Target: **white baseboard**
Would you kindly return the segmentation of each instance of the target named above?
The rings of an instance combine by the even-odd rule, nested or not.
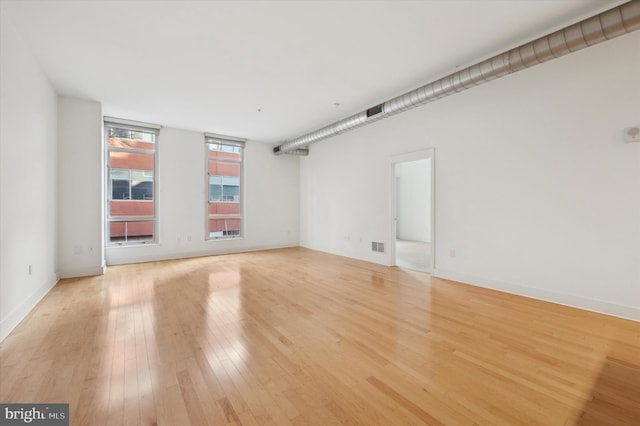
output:
[[[105,270],[103,266],[97,267],[76,268],[68,269],[60,269],[59,274],[60,279],[69,278],[83,277],[92,276],[103,275]]]
[[[483,278],[437,268],[433,271],[432,276],[458,282],[491,289],[563,305],[627,319],[640,322],[640,308],[629,306],[616,304],[609,302],[586,298],[580,296],[570,295],[508,283]]]
[[[52,274],[45,283],[40,286],[33,294],[28,297],[8,315],[0,321],[0,342],[2,342],[30,312],[38,303],[55,285],[58,281],[58,277],[56,274]]]
[[[110,266],[139,263],[178,259],[182,259],[209,256],[250,252],[287,248],[298,247],[298,244],[284,244],[282,245],[254,246],[238,248],[210,249],[191,252],[179,252],[130,256],[113,259],[107,259],[107,265]]]

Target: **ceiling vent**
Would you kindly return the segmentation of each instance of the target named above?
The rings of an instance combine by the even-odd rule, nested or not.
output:
[[[384,104],[380,104],[378,105],[373,107],[366,110],[366,117],[369,118],[375,115],[382,113],[384,109]]]

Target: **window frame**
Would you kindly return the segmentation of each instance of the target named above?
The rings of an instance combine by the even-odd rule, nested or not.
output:
[[[246,140],[244,139],[214,134],[209,133],[205,133],[204,138],[204,160],[205,172],[204,176],[205,184],[205,214],[204,218],[205,228],[205,241],[224,241],[241,239],[245,238],[245,160]],[[219,162],[239,165],[239,207],[239,214],[210,214],[210,176],[223,176],[221,175],[209,175],[209,164],[212,159],[209,158],[210,144],[216,144],[229,147],[235,147],[239,148],[240,160],[220,158],[214,159]],[[240,223],[239,235],[234,235],[210,236],[209,220],[237,219]],[[231,203],[236,201],[228,201],[220,200],[215,203]],[[221,192],[223,190],[224,183],[221,183]],[[219,152],[234,152],[230,151],[219,150]],[[224,178],[220,180],[224,182]]]
[[[125,247],[158,244],[158,210],[158,180],[158,167],[159,135],[161,126],[157,125],[110,117],[104,117],[103,127],[104,131],[105,175],[106,186],[105,209],[105,246],[109,248],[116,247]],[[118,201],[153,202],[153,211],[152,216],[120,216],[114,217],[110,216],[113,191],[111,173],[115,169],[129,171],[130,184],[134,169],[110,168],[110,152],[122,152],[147,155],[153,155],[153,177],[152,186],[153,200],[137,200],[131,199]],[[120,129],[154,134],[153,151],[138,149],[126,149],[115,147],[109,147],[109,128]],[[111,223],[119,222],[153,222],[153,237],[148,240],[140,240],[111,242]]]

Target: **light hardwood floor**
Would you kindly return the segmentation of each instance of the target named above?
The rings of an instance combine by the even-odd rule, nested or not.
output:
[[[61,281],[0,346],[0,402],[68,402],[72,425],[226,425],[325,425],[338,424],[379,425],[441,424],[450,425],[640,425],[640,323],[620,319],[433,278],[420,274],[297,248],[262,252],[111,267],[104,276]]]

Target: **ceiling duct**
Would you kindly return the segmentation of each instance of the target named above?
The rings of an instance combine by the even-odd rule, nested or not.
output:
[[[311,144],[433,101],[507,75],[568,54],[639,29],[640,25],[640,0],[633,0],[624,4],[500,54],[401,95],[361,112],[286,142],[274,148],[274,153],[278,155],[298,150]],[[297,151],[297,155],[308,155],[308,150],[306,153]]]
[[[299,156],[308,156],[309,152],[308,148],[295,148],[297,149],[292,149],[282,153],[283,154]],[[275,149],[274,147],[274,153],[279,154],[279,150],[277,146]]]

